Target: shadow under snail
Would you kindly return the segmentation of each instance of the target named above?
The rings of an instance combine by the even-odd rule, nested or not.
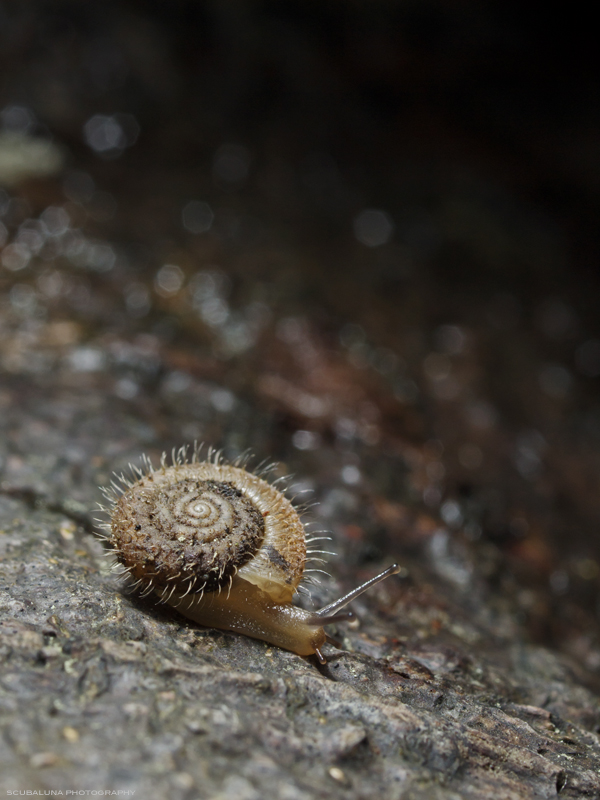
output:
[[[304,575],[306,562],[323,552],[310,547],[317,540],[308,536],[293,504],[276,487],[243,467],[226,463],[210,450],[207,461],[199,461],[196,447],[191,461],[187,461],[185,447],[173,455],[173,466],[167,466],[165,454],[157,470],[145,458],[145,470],[134,469],[137,479],[134,483],[123,476],[103,491],[111,507],[105,509],[111,516],[107,537],[118,561],[145,595],[152,593],[190,619],[204,626],[242,633],[304,656],[314,654],[325,664],[321,649],[326,640],[336,644],[323,630],[327,624],[353,618],[351,613],[342,611],[355,597],[401,569],[396,564],[337,600],[316,611],[308,611],[291,603]]]

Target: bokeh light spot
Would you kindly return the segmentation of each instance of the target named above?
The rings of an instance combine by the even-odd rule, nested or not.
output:
[[[394,230],[394,224],[390,216],[385,211],[376,209],[364,209],[355,217],[353,225],[355,238],[361,243],[368,247],[372,248],[381,246],[387,243],[391,240]]]
[[[157,273],[155,279],[155,285],[157,292],[163,296],[169,296],[178,292],[182,287],[184,280],[184,274],[180,267],[176,265],[167,264],[160,268]]]
[[[194,200],[187,203],[182,212],[182,222],[185,229],[189,232],[196,235],[208,232],[212,226],[214,219],[214,214],[208,203]]]
[[[216,152],[213,163],[213,176],[218,183],[232,187],[242,184],[248,177],[251,160],[250,154],[247,148],[242,145],[228,143],[221,146]]]
[[[320,434],[316,432],[304,430],[297,430],[292,437],[292,443],[295,448],[301,450],[315,450],[320,446],[321,440]]]

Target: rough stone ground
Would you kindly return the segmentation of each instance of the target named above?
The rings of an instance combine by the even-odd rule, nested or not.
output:
[[[34,510],[22,501],[4,497],[1,504],[2,544],[2,711],[5,727],[2,754],[2,789],[133,789],[139,797],[253,798],[268,795],[289,798],[333,797],[446,798],[596,797],[600,792],[600,701],[579,680],[575,666],[541,647],[508,641],[503,649],[488,631],[463,624],[450,607],[433,610],[396,585],[380,590],[387,606],[378,613],[374,598],[361,611],[361,630],[345,634],[350,651],[331,652],[326,666],[236,635],[197,629],[170,613],[122,594],[104,570],[100,545],[59,511]]]
[[[515,627],[509,611],[486,595],[476,567],[467,587],[441,578],[433,569],[407,561],[409,575],[391,580],[355,605],[361,626],[338,631],[348,650],[328,649],[326,666],[241,636],[197,628],[168,610],[130,595],[109,570],[101,544],[91,531],[91,508],[98,480],[106,480],[107,454],[134,448],[140,436],[138,419],[115,411],[112,400],[100,393],[106,374],[81,389],[67,372],[37,407],[39,389],[20,378],[4,382],[5,426],[12,453],[7,454],[0,506],[1,586],[1,630],[2,788],[135,790],[137,796],[199,798],[318,797],[453,798],[600,797],[600,699],[588,687],[591,679],[569,658],[528,642]],[[314,591],[316,601],[335,594],[334,582],[327,582]],[[345,512],[338,506],[329,522],[335,529]],[[458,569],[463,562],[455,555],[440,562]],[[343,503],[352,494],[339,487]],[[37,452],[27,451],[33,436]]]

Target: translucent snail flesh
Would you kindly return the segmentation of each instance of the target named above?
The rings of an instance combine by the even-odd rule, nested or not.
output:
[[[301,655],[315,654],[325,664],[321,649],[327,638],[323,626],[352,616],[340,611],[363,591],[399,570],[396,564],[338,600],[317,611],[308,611],[293,604],[292,599],[302,579],[306,562],[315,551],[307,550],[307,538],[300,517],[290,501],[273,485],[241,467],[224,463],[217,456],[198,462],[196,450],[192,462],[187,462],[183,448],[175,457],[173,466],[167,466],[164,455],[157,471],[146,460],[146,471],[136,470],[137,480],[133,482],[123,478],[104,491],[110,505],[110,541],[118,561],[145,593],[153,593],[187,617],[205,626],[238,632],[273,644]]]

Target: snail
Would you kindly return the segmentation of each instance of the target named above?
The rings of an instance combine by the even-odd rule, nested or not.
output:
[[[313,547],[317,539],[308,536],[293,504],[276,486],[244,468],[243,461],[229,464],[211,450],[206,461],[200,461],[197,446],[190,461],[185,447],[174,453],[172,466],[167,466],[165,453],[157,470],[146,457],[143,470],[133,467],[135,481],[122,476],[103,491],[109,505],[110,523],[103,526],[122,571],[129,574],[143,595],[153,594],[200,625],[242,633],[304,656],[315,654],[322,664],[326,663],[321,649],[326,640],[340,646],[323,631],[327,624],[352,618],[351,612],[341,612],[356,596],[400,570],[396,564],[337,600],[314,612],[292,604],[309,560],[325,553]]]

